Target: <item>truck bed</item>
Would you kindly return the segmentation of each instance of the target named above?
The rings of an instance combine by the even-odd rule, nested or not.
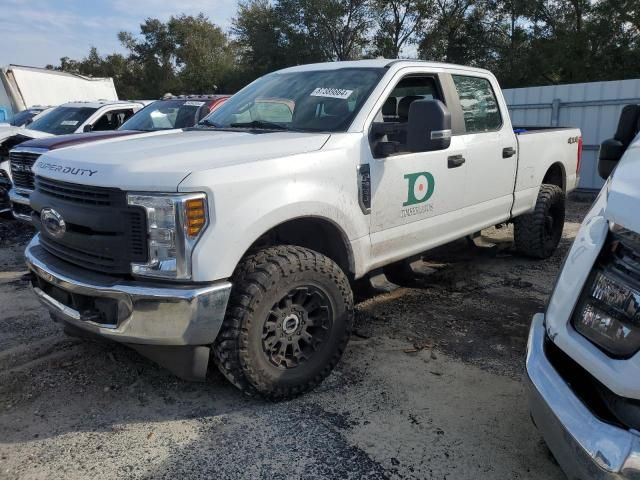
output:
[[[575,130],[571,127],[555,127],[533,126],[513,126],[513,130],[516,135],[534,134],[545,133],[549,132],[554,131]]]
[[[556,164],[561,165],[562,169],[565,191],[569,193],[576,188],[578,181],[577,169],[578,153],[578,138],[582,135],[578,128],[548,127],[517,127],[513,129],[518,142],[518,170],[514,192],[515,194],[513,212],[514,216],[531,209],[535,203],[540,185],[545,174],[551,166]]]

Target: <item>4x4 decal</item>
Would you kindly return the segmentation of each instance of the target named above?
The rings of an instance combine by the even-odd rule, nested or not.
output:
[[[407,200],[403,203],[403,207],[414,205],[426,202],[433,195],[435,188],[435,180],[432,174],[428,172],[418,172],[404,175],[404,178],[408,180],[408,185]]]

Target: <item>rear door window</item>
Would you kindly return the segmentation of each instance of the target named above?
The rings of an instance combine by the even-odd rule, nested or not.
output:
[[[502,125],[502,120],[498,103],[494,92],[489,80],[485,78],[459,75],[451,75],[459,97],[464,117],[466,133],[479,133],[499,130]]]

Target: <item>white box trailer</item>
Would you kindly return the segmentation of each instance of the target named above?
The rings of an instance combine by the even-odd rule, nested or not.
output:
[[[57,105],[73,101],[119,100],[112,78],[93,78],[80,75],[41,68],[15,65],[10,65],[0,70],[0,122],[7,120],[16,112],[38,105]]]

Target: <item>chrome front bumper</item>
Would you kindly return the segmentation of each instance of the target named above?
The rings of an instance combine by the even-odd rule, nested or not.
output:
[[[529,402],[532,418],[561,467],[571,480],[604,479],[640,479],[640,433],[632,432],[601,421],[593,415],[556,371],[547,358],[544,349],[545,331],[543,314],[537,314],[533,319],[528,341],[526,367],[528,380]]]
[[[117,304],[117,323],[107,325],[101,324],[84,317],[83,313],[53,297],[35,284],[34,291],[41,302],[47,307],[54,317],[82,330],[116,341],[129,344],[171,346],[206,345],[213,343],[222,325],[231,288],[231,282],[225,281],[202,285],[184,285],[128,281],[89,271],[66,263],[46,252],[40,245],[38,234],[27,247],[25,254],[27,266],[32,273],[46,283],[68,293],[96,299],[106,299]]]
[[[12,206],[16,204],[28,207],[30,208],[30,201],[29,196],[31,192],[27,190],[12,188],[9,192],[9,200]],[[32,223],[31,216],[18,213],[12,207],[13,211],[13,216],[17,219],[28,223]]]

